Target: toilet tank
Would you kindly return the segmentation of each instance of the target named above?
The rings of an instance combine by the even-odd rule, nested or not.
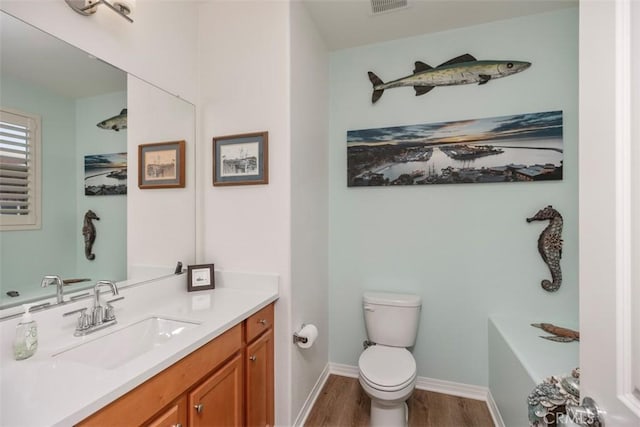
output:
[[[396,347],[410,347],[414,345],[416,340],[421,308],[421,297],[417,295],[380,292],[365,292],[363,296],[363,305],[365,324],[369,340],[378,344]]]

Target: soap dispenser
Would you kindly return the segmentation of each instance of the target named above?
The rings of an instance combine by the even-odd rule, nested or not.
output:
[[[31,357],[36,352],[38,344],[37,324],[35,320],[33,320],[30,312],[29,311],[31,304],[23,304],[24,313],[16,328],[16,333],[13,347],[14,351],[14,356],[16,360],[22,360]]]

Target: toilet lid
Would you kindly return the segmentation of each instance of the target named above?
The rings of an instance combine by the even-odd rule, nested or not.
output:
[[[410,352],[405,348],[374,345],[365,350],[361,355],[359,359],[359,367],[360,373],[368,383],[377,388],[390,390],[404,387],[408,383],[412,381],[416,375],[416,365],[415,360]]]

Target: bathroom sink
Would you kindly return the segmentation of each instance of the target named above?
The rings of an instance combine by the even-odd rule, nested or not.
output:
[[[71,361],[105,369],[114,369],[163,344],[191,329],[197,327],[200,323],[157,317],[150,317],[108,334],[63,351],[57,353],[52,356],[60,360]]]

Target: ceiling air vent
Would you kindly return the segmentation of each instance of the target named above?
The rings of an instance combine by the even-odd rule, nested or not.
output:
[[[408,0],[371,0],[372,14],[378,14],[395,10],[402,9],[408,7]]]

